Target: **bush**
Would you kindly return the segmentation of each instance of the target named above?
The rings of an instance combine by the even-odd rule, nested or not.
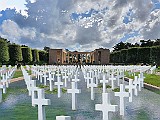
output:
[[[121,49],[121,57],[120,55],[121,59],[122,64],[123,63],[127,63],[128,54],[128,50],[127,49],[123,49],[122,51]]]
[[[12,44],[10,46],[9,44],[9,49],[10,63],[13,65],[17,64],[15,63],[18,62],[22,61],[22,53],[21,46],[20,45]]]
[[[150,47],[146,47],[142,48],[139,48],[138,51],[138,61],[141,63],[149,63],[147,64],[152,63],[150,61],[151,55],[150,51]]]
[[[156,46],[152,47],[136,47],[128,49],[124,49],[120,51],[111,53],[110,56],[110,62],[115,63],[125,63],[130,64],[145,63],[151,64],[156,63],[158,65],[160,65],[160,56],[159,58],[160,52],[160,46]]]
[[[49,57],[48,53],[45,51],[39,51],[39,60],[45,62],[43,63],[48,63],[49,60],[48,56]]]
[[[151,58],[150,59],[153,64],[154,62],[159,65],[160,65],[160,46],[154,46],[156,47],[151,47]]]
[[[21,47],[22,51],[23,61],[24,63],[28,63],[32,62],[32,53],[31,48],[27,47]]]
[[[127,59],[127,63],[134,64],[138,63],[138,51],[137,53],[138,49],[139,48],[134,47],[136,48],[132,48],[128,49]]]
[[[34,62],[36,63],[39,62],[39,51],[37,49],[33,49],[32,51],[33,61]]]
[[[5,62],[9,61],[9,57],[8,46],[7,42],[2,39],[4,38],[0,38],[0,63],[3,64]]]

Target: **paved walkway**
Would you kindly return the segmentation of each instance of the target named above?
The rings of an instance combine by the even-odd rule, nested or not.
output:
[[[17,77],[19,78],[14,78],[10,79],[10,83],[11,83],[19,81],[24,80],[24,77]],[[1,85],[3,83],[1,82],[0,82]],[[34,76],[33,74],[32,77]]]

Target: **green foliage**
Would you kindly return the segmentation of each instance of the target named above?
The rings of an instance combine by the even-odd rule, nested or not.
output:
[[[132,48],[128,49],[127,59],[127,63],[136,64],[138,61],[138,51],[137,53],[138,49],[139,48]]]
[[[45,63],[48,63],[49,57],[49,56],[48,52],[44,51],[39,51],[39,60]]]
[[[154,46],[156,47],[151,47],[151,59],[150,59],[153,64],[154,62],[158,64],[159,66],[160,64],[160,46]]]
[[[39,62],[39,51],[37,49],[34,49],[32,50],[33,62]]]
[[[21,46],[20,45],[12,44],[10,45],[9,46],[9,52],[10,60],[11,64],[16,64],[14,63],[18,62],[22,61],[22,53]]]
[[[99,85],[98,83],[98,88],[103,88],[103,84],[101,82]],[[110,85],[106,85],[106,88],[111,88],[111,86]]]
[[[30,63],[32,60],[32,53],[31,48],[27,47],[21,47],[22,51],[23,61],[25,63]]]
[[[3,63],[9,61],[9,57],[8,46],[7,42],[2,38],[0,38],[0,63]]]
[[[22,71],[20,70],[16,70],[14,74],[13,78],[23,77]]]
[[[151,56],[150,51],[150,47],[146,47],[142,48],[139,48],[138,50],[138,54],[137,58],[138,56],[138,61],[136,62],[143,63],[150,63],[150,58]]]
[[[110,58],[110,62],[113,63],[121,63],[132,64],[145,63],[152,64],[154,63],[160,65],[160,56],[159,58],[160,52],[160,46],[155,46],[153,47],[136,47],[128,49],[124,49],[120,51],[111,53]]]
[[[153,74],[149,74],[145,73],[144,75],[145,77],[144,82],[155,86],[160,87],[160,76],[158,75]],[[130,76],[127,72],[125,72],[125,76],[129,78],[134,79],[134,76]],[[138,72],[134,74],[136,75],[137,77],[139,73],[140,72]]]
[[[127,59],[128,51],[127,49],[123,49],[122,51],[121,49],[121,57],[120,55],[121,59],[122,64],[123,63],[127,63]]]

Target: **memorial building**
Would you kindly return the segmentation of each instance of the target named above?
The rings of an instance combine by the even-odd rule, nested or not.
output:
[[[109,49],[105,49],[101,48],[99,49],[95,49],[94,51],[90,52],[83,52],[73,51],[73,52],[62,49],[50,49],[49,52],[49,64],[78,64],[76,63],[83,64],[99,64],[104,65],[109,63],[109,59],[110,53]]]

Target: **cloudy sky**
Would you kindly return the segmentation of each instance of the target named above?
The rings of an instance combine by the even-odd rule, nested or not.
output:
[[[114,45],[121,41],[126,42],[133,42],[131,43],[139,42],[140,39],[155,39],[160,38],[160,0],[0,0],[0,37],[6,38],[12,42],[19,44],[24,44],[30,47],[34,48],[43,49],[44,46],[48,46],[52,48],[66,48],[70,50],[89,51],[102,47],[111,49]]]

